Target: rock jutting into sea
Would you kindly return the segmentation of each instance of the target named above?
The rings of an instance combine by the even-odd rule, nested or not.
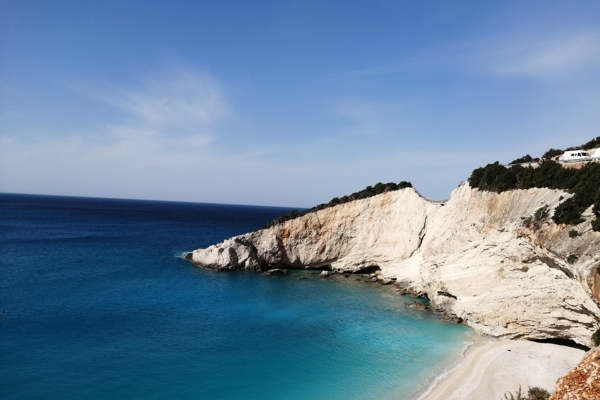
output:
[[[466,183],[458,187],[447,202],[432,202],[423,198],[412,188],[405,188],[319,210],[265,229],[234,237],[204,249],[194,250],[190,257],[194,264],[201,267],[220,270],[326,269],[336,272],[352,273],[380,271],[379,275],[398,286],[405,293],[430,298],[430,309],[440,311],[485,335],[513,339],[567,339],[589,347],[591,334],[600,326],[600,276],[597,271],[600,266],[600,232],[592,231],[591,222],[594,218],[591,207],[581,215],[586,221],[576,226],[577,236],[571,233],[573,226],[554,223],[550,217],[556,206],[572,195],[564,191],[540,188],[495,193],[473,189]]]

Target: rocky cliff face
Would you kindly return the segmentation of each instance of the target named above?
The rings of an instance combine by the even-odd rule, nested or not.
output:
[[[595,350],[589,352],[577,366],[565,376],[559,379],[556,384],[554,392],[550,400],[587,400],[600,399],[600,350]]]
[[[569,339],[588,346],[591,334],[600,324],[598,301],[600,292],[600,280],[595,270],[600,266],[600,233],[591,231],[591,209],[587,214],[587,221],[575,227],[580,236],[570,237],[569,232],[573,227],[553,224],[550,218],[555,207],[570,194],[561,191],[546,189],[517,190],[498,194],[475,190],[464,184],[453,192],[449,201],[442,203],[429,202],[409,188],[343,204],[303,216],[274,227],[235,237],[204,249],[195,250],[191,257],[195,264],[202,267],[223,270],[237,269],[262,270],[273,268],[330,268],[335,271],[352,272],[380,269],[383,276],[393,281],[405,292],[427,296],[434,307],[460,319],[479,332],[497,337],[532,339],[560,338]],[[538,210],[547,206],[548,216]]]

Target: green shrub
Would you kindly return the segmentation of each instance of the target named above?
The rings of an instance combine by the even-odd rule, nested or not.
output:
[[[544,205],[536,210],[533,215],[525,219],[524,221],[527,221],[526,226],[529,226],[532,222],[535,229],[539,229],[544,219],[548,216],[549,212],[548,206]]]
[[[556,156],[561,155],[564,153],[563,150],[550,148],[552,149],[548,150],[546,153],[545,152],[541,158],[548,160]]]
[[[542,388],[536,387],[530,387],[528,391],[528,400],[548,400],[550,397],[550,393],[546,390]]]
[[[518,180],[513,168],[523,167],[518,166],[511,168],[506,168],[497,161],[495,163],[489,164],[485,167],[474,170],[468,180],[471,187],[478,188],[482,190],[498,192],[499,193],[504,191],[518,188]]]
[[[600,136],[593,139],[580,147],[581,148],[585,150],[587,150],[595,148],[600,147]]]
[[[595,231],[600,232],[600,217],[597,216],[595,220],[592,221],[592,229]]]
[[[533,161],[537,161],[540,159],[535,159],[528,154],[527,155],[517,159],[513,160],[510,164],[515,164],[528,163]]]
[[[522,392],[521,386],[519,386],[519,389],[513,394],[509,392],[506,394],[504,394],[504,399],[507,400],[548,400],[551,396],[549,392],[543,388],[535,387],[530,387],[526,396]]]
[[[569,231],[569,236],[570,238],[574,238],[580,236],[579,232],[577,230],[573,229]]]
[[[509,392],[506,394],[504,394],[504,399],[507,400],[526,400],[522,392],[521,386],[519,386],[519,389],[513,394]]]
[[[549,212],[548,207],[546,204],[535,211],[534,215],[534,219],[536,222],[540,222],[547,216]]]
[[[576,254],[570,254],[567,258],[567,262],[570,264],[574,264],[579,258]]]
[[[485,171],[485,170],[484,166],[480,168],[476,168],[472,173],[468,180],[469,185],[473,188],[480,188],[482,178]]]
[[[574,198],[570,198],[565,201],[557,206],[555,210],[554,214],[552,218],[555,223],[559,224],[561,223],[573,225],[577,225],[585,221],[581,217],[581,213],[587,208],[580,206]]]
[[[594,346],[600,346],[600,328],[599,328],[592,334],[591,339]]]

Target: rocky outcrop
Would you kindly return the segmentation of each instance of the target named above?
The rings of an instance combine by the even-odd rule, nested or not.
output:
[[[596,350],[588,353],[578,365],[564,377],[560,378],[557,382],[553,393],[550,400],[595,400],[600,399],[600,350]]]
[[[223,270],[243,269],[254,270],[309,268],[353,273],[379,270],[381,278],[398,285],[404,292],[426,296],[431,300],[431,308],[444,312],[456,320],[461,320],[479,332],[497,337],[532,339],[563,338],[589,346],[590,334],[600,325],[598,301],[600,283],[595,270],[600,264],[600,233],[591,231],[591,209],[584,215],[588,220],[576,227],[579,235],[571,238],[568,232],[574,227],[554,224],[549,217],[556,206],[571,195],[561,191],[548,189],[515,190],[498,194],[471,189],[466,183],[454,191],[448,202],[429,202],[411,188],[395,191],[321,210],[267,229],[235,237],[204,249],[195,250],[190,257],[200,267]]]

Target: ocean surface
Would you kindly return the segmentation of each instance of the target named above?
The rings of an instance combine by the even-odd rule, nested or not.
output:
[[[0,399],[412,399],[455,361],[473,337],[470,328],[437,320],[433,314],[406,309],[401,302],[414,300],[396,294],[393,289],[357,281],[357,276],[321,279],[314,273],[299,271],[281,277],[249,272],[217,272],[198,269],[182,258],[184,253],[260,227],[268,221],[290,210],[285,208],[0,194]]]

